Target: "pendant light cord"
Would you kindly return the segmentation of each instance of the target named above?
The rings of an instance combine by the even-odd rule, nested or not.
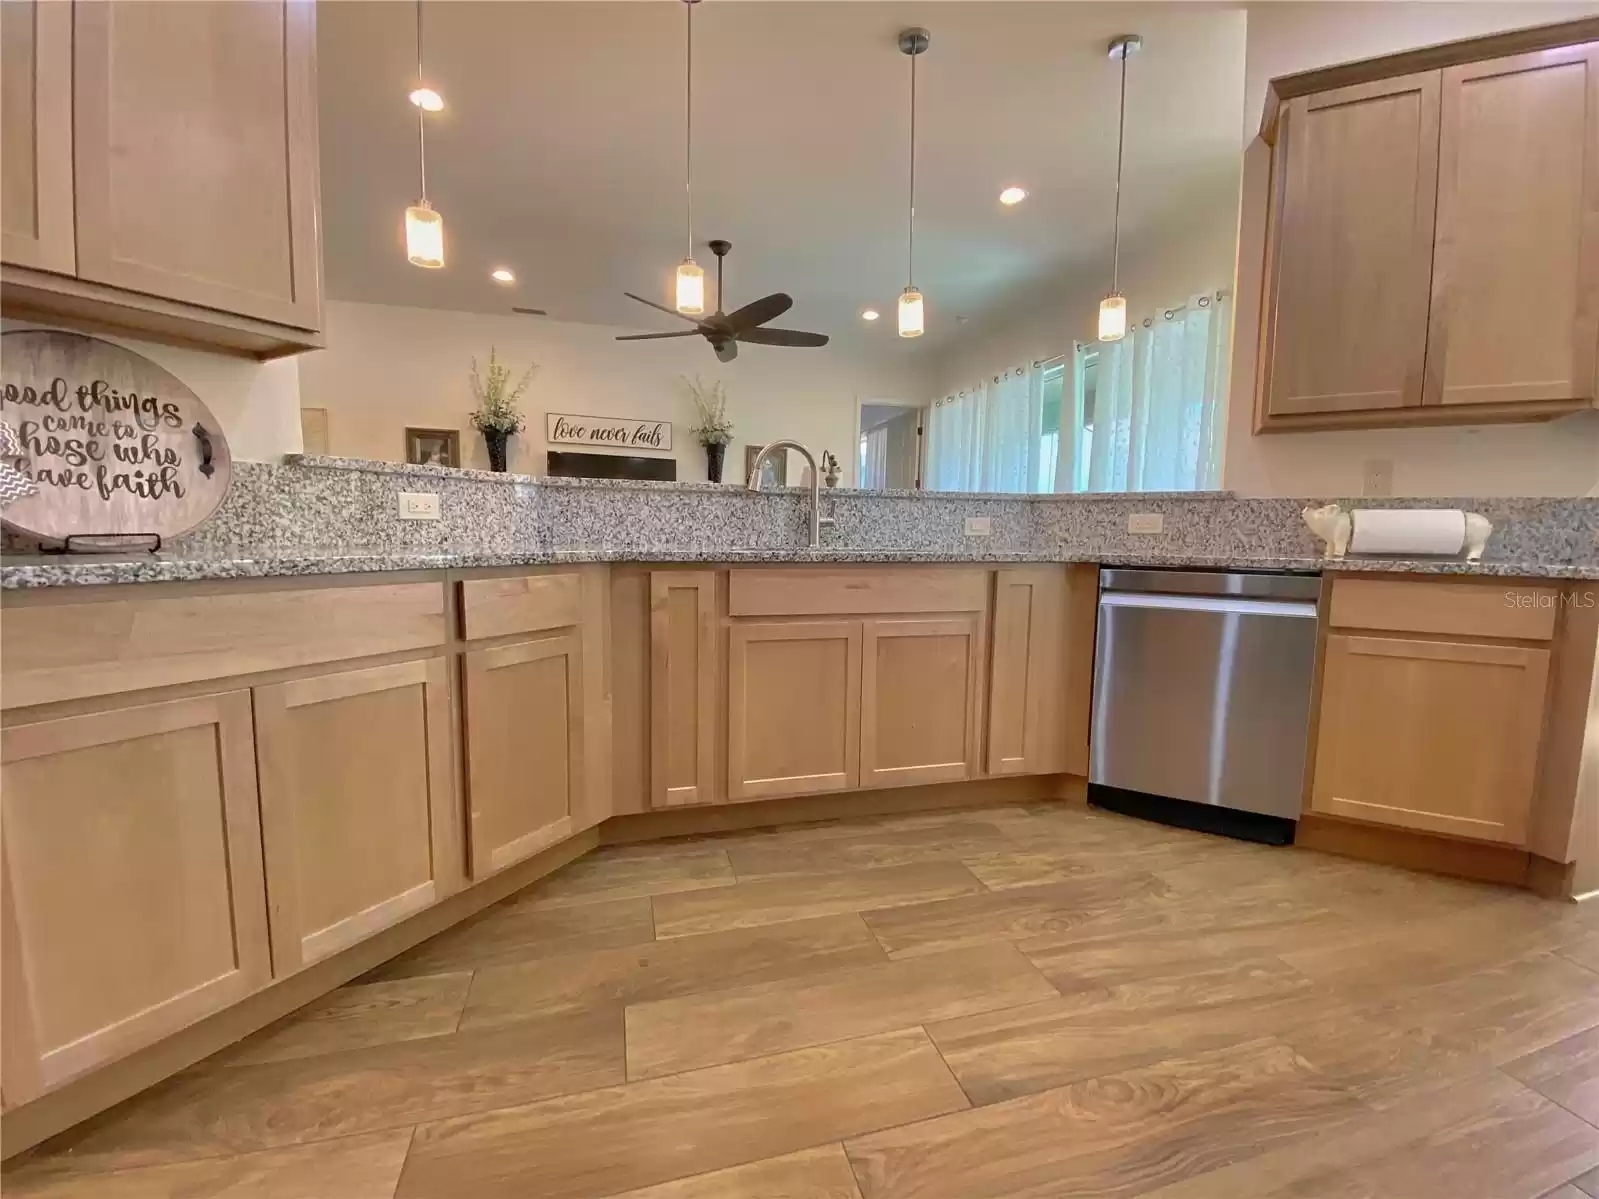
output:
[[[420,180],[420,198],[422,206],[427,206],[425,153],[425,111],[421,105],[417,105],[418,115],[419,170]],[[423,68],[423,23],[422,0],[417,0],[416,11],[417,85],[419,89],[425,87]]]
[[[1128,47],[1123,46],[1119,53],[1121,65],[1118,134],[1113,226],[1113,293],[1119,294],[1119,222],[1123,167],[1123,156],[1124,144]]]
[[[916,158],[916,67],[918,54],[911,53],[910,107],[909,202],[907,271],[907,287],[914,287],[915,178]]]
[[[692,30],[692,16],[696,0],[684,0],[687,11],[686,34],[685,110],[685,183],[687,226],[687,257],[692,258],[694,246],[693,231],[692,166],[693,37]]]

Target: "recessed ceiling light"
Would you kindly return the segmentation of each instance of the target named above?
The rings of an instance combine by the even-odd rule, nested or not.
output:
[[[878,320],[880,315],[879,311],[873,308],[866,308],[861,311],[860,315],[862,319],[868,322]]]
[[[414,105],[428,112],[439,112],[445,107],[442,96],[433,89],[423,86],[410,92],[409,99]]]
[[[502,267],[494,269],[491,273],[491,278],[503,284],[509,284],[515,282],[515,276],[513,272],[506,268]]]
[[[1018,186],[1011,186],[1003,189],[999,196],[999,202],[1007,206],[1013,206],[1020,203],[1027,197],[1028,193],[1025,189]]]

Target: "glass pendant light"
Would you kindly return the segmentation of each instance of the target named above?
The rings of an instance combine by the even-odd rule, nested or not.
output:
[[[675,283],[675,306],[678,312],[692,316],[702,315],[705,310],[705,292],[704,271],[693,259],[692,155],[692,16],[697,0],[684,0],[687,14],[686,34],[685,109],[685,178],[687,245],[688,253],[677,269]]]
[[[915,160],[916,156],[916,62],[918,57],[927,50],[931,36],[925,28],[907,28],[900,33],[898,45],[901,52],[910,58],[909,189],[908,224],[907,284],[898,301],[898,332],[901,337],[919,337],[925,330],[923,295],[914,285]]]
[[[406,209],[405,226],[407,254],[410,264],[429,269],[439,269],[445,265],[443,217],[428,203],[426,190],[425,143],[425,116],[428,111],[438,111],[416,100],[417,93],[424,91],[438,97],[423,84],[422,42],[422,0],[416,0],[417,33],[416,38],[418,88],[411,96],[418,109],[418,131],[420,196],[418,203]]]
[[[1113,235],[1113,284],[1110,294],[1100,303],[1097,339],[1103,342],[1120,341],[1125,335],[1127,327],[1126,299],[1119,291],[1119,223],[1125,126],[1127,57],[1141,49],[1142,41],[1140,35],[1130,34],[1113,39],[1108,48],[1109,57],[1120,60],[1121,68],[1117,154]]]

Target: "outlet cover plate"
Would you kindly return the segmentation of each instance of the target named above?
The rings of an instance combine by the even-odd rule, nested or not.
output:
[[[1127,530],[1129,534],[1150,535],[1158,535],[1164,532],[1164,518],[1162,513],[1134,513],[1128,515]]]
[[[437,493],[398,492],[398,517],[403,520],[414,520],[435,521],[441,519],[440,501]]]
[[[964,523],[964,532],[967,537],[984,537],[992,535],[992,517],[966,517]]]

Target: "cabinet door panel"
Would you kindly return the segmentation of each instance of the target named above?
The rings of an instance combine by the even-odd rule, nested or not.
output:
[[[464,657],[464,705],[467,750],[472,876],[481,879],[577,832],[574,809],[580,807],[584,783],[584,738],[582,668],[579,632],[573,630],[562,635],[504,647],[470,652]]]
[[[1449,68],[1443,73],[1436,251],[1428,347],[1426,403],[1458,404],[1530,402],[1593,398],[1599,327],[1599,47],[1580,46]]]
[[[1431,832],[1523,845],[1536,776],[1549,658],[1548,650],[1498,645],[1332,635],[1327,638],[1311,807],[1316,812]]]
[[[1087,717],[1091,699],[1097,568],[1090,566],[1031,566],[996,570],[987,731],[986,768],[989,774],[1087,773]]]
[[[66,274],[74,272],[72,125],[72,4],[31,0],[6,0],[0,7],[0,176],[0,257],[5,263]]]
[[[1267,413],[1280,415],[1395,408],[1420,404],[1424,370],[1436,196],[1440,73],[1433,71],[1291,100],[1283,115],[1276,162],[1278,192],[1274,209],[1264,363]]]
[[[256,712],[262,812],[275,974],[282,976],[355,943],[429,905],[460,885],[462,872],[459,824],[452,775],[448,670],[442,658],[333,673],[256,689]]]
[[[862,633],[860,621],[802,622],[769,622],[737,621],[729,629],[728,734],[728,790],[730,798],[756,798],[849,789],[859,785],[859,735]]]
[[[270,980],[270,965],[248,692],[233,692],[6,728],[3,732],[5,1084],[7,1101],[13,1104],[159,1039],[241,999]]]
[[[714,774],[717,657],[715,638],[715,573],[707,571],[652,572],[650,583],[651,637],[651,806],[658,807],[714,802],[717,798]]]
[[[980,620],[976,614],[934,619],[867,620],[864,629],[861,712],[861,786],[881,786],[961,780],[976,774],[977,688]]]
[[[309,330],[320,327],[320,255],[317,225],[317,154],[314,59],[314,9],[310,0],[200,0],[179,4],[143,2],[75,4],[74,72],[77,271],[80,278]]]

